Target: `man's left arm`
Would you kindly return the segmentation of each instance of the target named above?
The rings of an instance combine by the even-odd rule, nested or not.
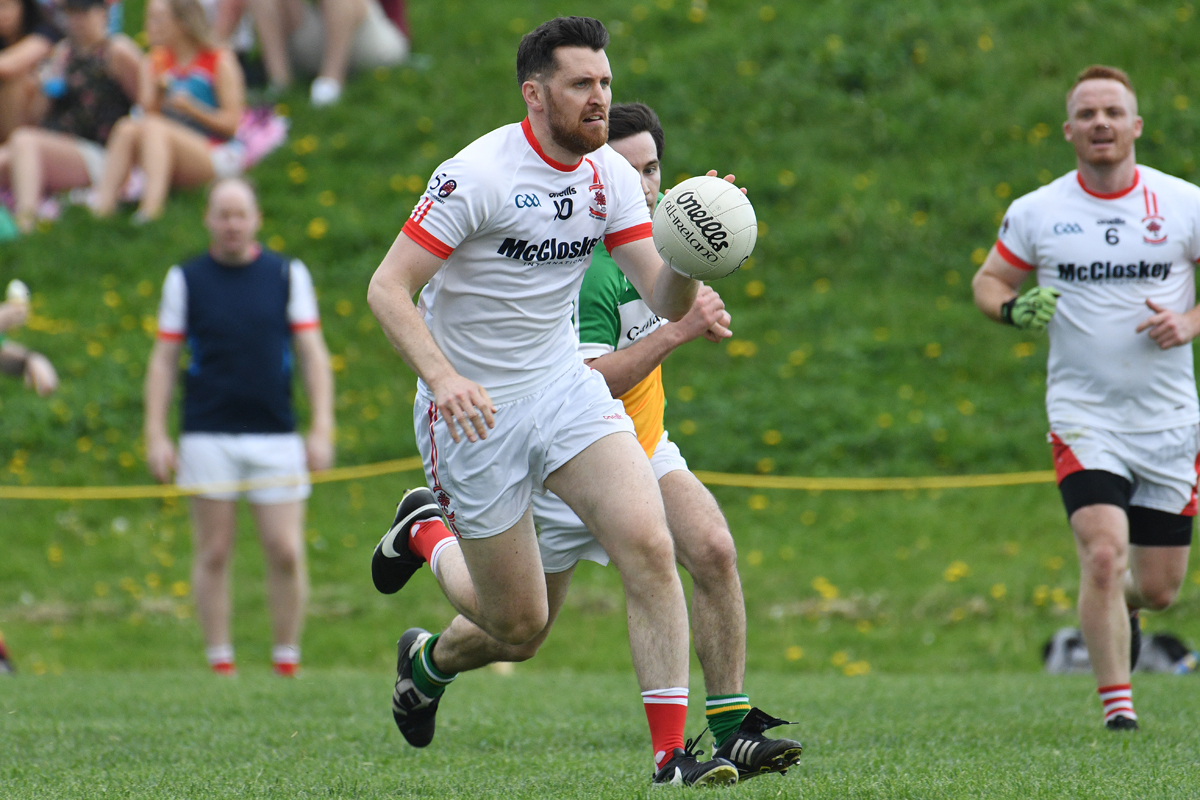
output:
[[[310,428],[305,441],[309,471],[318,471],[332,467],[334,456],[333,438],[334,428],[333,397],[334,383],[328,351],[320,328],[316,326],[294,332],[293,339],[311,412]]]
[[[727,329],[731,319],[719,295],[709,287],[702,286],[691,309],[680,321],[663,326],[642,338],[630,346],[585,361],[589,366],[602,374],[613,397],[619,398],[647,377],[678,347],[701,336],[717,343],[733,334]]]

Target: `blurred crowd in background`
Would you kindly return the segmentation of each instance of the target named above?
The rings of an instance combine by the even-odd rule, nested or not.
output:
[[[344,82],[357,71],[398,65],[410,54],[405,0],[159,0],[146,0],[143,31],[126,36],[123,0],[0,0],[0,242],[32,231],[40,220],[56,218],[63,202],[87,205],[96,217],[107,217],[136,204],[129,221],[136,227],[160,217],[172,188],[200,187],[220,178],[240,176],[287,139],[287,120],[275,113],[276,100],[298,80],[310,80],[309,97],[314,108],[340,103]],[[20,377],[41,394],[51,393],[58,384],[49,360],[3,337],[22,324],[28,310],[23,285],[10,292],[0,308],[0,371]]]
[[[137,203],[131,222],[142,225],[161,216],[171,188],[203,186],[216,178],[241,175],[286,139],[286,121],[273,113],[274,101],[298,79],[311,80],[309,95],[313,107],[327,107],[339,103],[345,81],[357,71],[400,64],[409,52],[404,0],[247,0],[147,0],[144,29],[133,38],[124,34],[122,0],[0,0],[0,241],[33,230],[40,218],[56,216],[60,201],[86,204],[98,218],[114,215],[124,203]]]
[[[17,238],[57,215],[63,202],[87,206],[96,217],[109,217],[136,203],[129,235],[161,216],[172,188],[212,186],[205,221],[213,238],[209,252],[173,268],[177,292],[163,302],[178,318],[167,332],[160,328],[155,354],[167,352],[165,377],[146,392],[159,400],[152,416],[162,430],[149,459],[158,480],[169,481],[175,468],[174,446],[166,439],[166,419],[185,331],[193,348],[199,336],[206,359],[194,353],[186,398],[206,397],[206,408],[256,409],[242,389],[229,398],[230,375],[281,375],[256,381],[259,405],[274,409],[280,419],[271,424],[223,417],[192,432],[185,412],[179,464],[180,483],[212,484],[326,469],[332,464],[332,375],[319,324],[311,279],[303,265],[257,246],[261,218],[251,185],[237,179],[287,138],[287,119],[277,114],[276,101],[298,80],[308,80],[310,104],[318,108],[339,104],[345,83],[355,72],[400,64],[409,52],[404,0],[203,0],[145,0],[144,30],[126,36],[122,0],[0,0],[0,241]],[[299,662],[299,634],[307,588],[302,535],[307,482],[289,488],[243,493],[253,508],[268,557],[274,629],[273,663],[279,675],[294,675]],[[223,675],[234,672],[229,630],[228,555],[234,535],[236,493],[205,494],[192,500],[198,552],[194,577],[210,665]],[[6,338],[29,314],[29,289],[19,280],[12,280],[0,309],[0,373],[18,378],[43,397],[56,391],[58,377],[49,359]],[[314,417],[307,441],[295,434],[291,408],[290,340],[294,339]],[[218,313],[220,330],[192,324],[205,313]],[[0,674],[11,667],[0,635]],[[291,331],[290,337],[265,336],[263,331]],[[209,450],[186,457],[201,444]]]

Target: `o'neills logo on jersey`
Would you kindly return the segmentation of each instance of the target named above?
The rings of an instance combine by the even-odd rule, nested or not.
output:
[[[568,261],[589,255],[601,239],[598,238],[584,237],[579,241],[561,241],[554,238],[535,243],[506,237],[496,253],[526,263],[558,261]]]
[[[577,195],[574,187],[568,187],[568,188],[558,192],[553,192],[548,195],[551,198],[560,198]]]
[[[625,338],[631,342],[635,341],[643,335],[656,327],[662,319],[658,316],[653,314],[643,325],[631,327],[625,334]]]
[[[699,256],[712,263],[718,261],[720,251],[729,247],[728,233],[722,224],[709,213],[695,196],[694,192],[688,191],[676,197],[669,195],[663,201],[666,205],[666,214],[678,231]]]
[[[1117,264],[1096,261],[1090,264],[1058,264],[1058,278],[1063,281],[1088,282],[1166,280],[1173,266],[1171,262],[1150,263],[1143,261],[1127,264]]]

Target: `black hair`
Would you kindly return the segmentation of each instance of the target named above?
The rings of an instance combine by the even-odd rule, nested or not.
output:
[[[601,51],[609,44],[609,35],[603,24],[598,20],[586,17],[572,16],[555,18],[544,23],[523,37],[518,47],[517,60],[517,77],[519,85],[536,76],[551,77],[557,70],[555,50],[561,47],[587,47],[594,51]]]
[[[20,27],[17,37],[11,44],[26,36],[36,32],[39,27],[43,25],[46,16],[37,0],[21,0],[22,13]]]
[[[652,108],[641,102],[614,104],[609,110],[609,143],[623,139],[645,132],[650,134],[655,144],[658,160],[662,162],[665,140],[664,133],[659,118]]]

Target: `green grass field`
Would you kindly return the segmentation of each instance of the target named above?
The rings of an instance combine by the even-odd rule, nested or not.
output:
[[[297,682],[280,681],[259,670],[225,682],[194,671],[107,673],[0,686],[0,785],[6,798],[442,798],[625,798],[659,796],[648,787],[649,755],[635,684],[630,675],[580,675],[560,671],[526,673],[521,667],[512,678],[486,673],[469,675],[447,691],[434,744],[422,752],[407,747],[390,721],[387,676],[359,671],[316,671]],[[1194,796],[1199,771],[1195,754],[1196,693],[1180,697],[1167,677],[1140,683],[1145,731],[1135,735],[1111,735],[1095,726],[1088,679],[1053,680],[1037,676],[899,676],[853,679],[763,672],[750,676],[764,702],[793,710],[799,724],[786,730],[805,744],[805,755],[787,776],[758,777],[728,792],[739,797],[902,798],[1176,798]]]
[[[1197,11],[1183,2],[804,3],[671,0],[493,3],[411,3],[419,65],[364,75],[349,86],[342,107],[316,114],[299,88],[288,97],[293,137],[255,171],[267,220],[263,239],[304,259],[313,272],[338,380],[339,464],[359,464],[412,455],[413,378],[389,348],[365,305],[366,284],[436,164],[481,134],[524,114],[511,74],[519,35],[555,13],[593,13],[610,26],[615,98],[655,105],[667,130],[666,183],[713,168],[733,170],[748,188],[763,227],[753,265],[716,285],[733,313],[735,338],[723,347],[693,342],[667,361],[668,425],[695,469],[782,475],[914,476],[1046,469],[1044,338],[987,323],[972,306],[968,283],[1009,201],[1073,167],[1072,151],[1057,136],[1063,93],[1077,69],[1100,60],[1132,72],[1147,130],[1137,149],[1143,163],[1194,180],[1200,103]],[[190,535],[184,501],[87,503],[0,501],[0,624],[20,674],[0,684],[0,796],[247,796],[504,795],[629,796],[644,790],[645,726],[634,699],[620,587],[615,572],[583,566],[553,637],[512,679],[471,675],[453,690],[437,746],[426,755],[405,750],[385,711],[396,637],[408,626],[441,627],[451,614],[427,573],[393,599],[372,592],[366,561],[411,474],[316,487],[306,536],[314,591],[303,649],[308,676],[296,685],[269,680],[261,559],[246,518],[237,556],[235,641],[243,678],[225,685],[201,672],[202,646],[189,593]],[[1137,703],[1147,729],[1135,738],[1104,737],[1089,681],[1038,676],[1041,645],[1057,627],[1076,624],[1077,564],[1055,488],[1038,487],[864,494],[717,489],[738,544],[747,599],[751,696],[779,715],[799,717],[807,754],[794,774],[737,791],[775,796],[864,797],[1187,796],[1195,783],[1192,678],[1137,679]],[[38,234],[0,246],[0,281],[21,276],[34,290],[35,319],[14,337],[50,354],[64,378],[58,397],[44,403],[9,381],[0,386],[0,483],[14,485],[144,484],[140,392],[160,283],[170,264],[204,247],[199,193],[180,193],[154,226],[94,221],[76,207]],[[1193,568],[1177,606],[1143,623],[1200,643],[1200,569]],[[584,748],[578,776],[560,767]],[[131,25],[140,20],[139,1],[126,0]]]

